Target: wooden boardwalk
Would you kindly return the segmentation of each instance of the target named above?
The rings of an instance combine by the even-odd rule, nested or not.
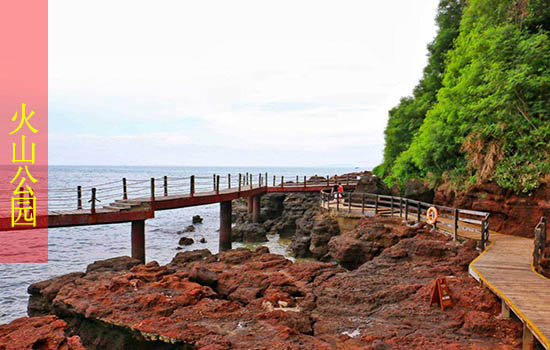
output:
[[[550,281],[533,270],[532,264],[534,245],[532,239],[500,234],[495,232],[491,232],[490,245],[479,257],[470,264],[469,272],[475,278],[497,295],[503,301],[503,316],[507,316],[511,309],[522,322],[529,332],[524,332],[524,349],[529,349],[529,333],[533,335],[545,349],[550,349]]]

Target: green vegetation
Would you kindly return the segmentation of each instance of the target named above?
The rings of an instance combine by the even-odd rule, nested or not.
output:
[[[460,9],[459,1],[442,0],[438,17],[439,34],[430,46],[430,62],[412,98],[403,99],[399,105],[390,111],[390,117],[386,131],[385,163],[375,169],[377,174],[385,177],[387,184],[401,183],[408,178],[418,178],[426,180],[434,186],[444,184],[454,189],[463,189],[490,179],[504,188],[525,192],[535,190],[550,172],[550,0],[471,0],[464,6],[456,39],[439,43],[443,31],[449,31],[445,38],[452,37],[453,20],[440,22],[441,8],[453,3],[455,12]],[[425,88],[430,65],[439,69],[432,81],[441,80],[439,85],[434,83]],[[436,57],[432,47],[440,47],[440,54]],[[454,14],[453,21],[461,16]]]

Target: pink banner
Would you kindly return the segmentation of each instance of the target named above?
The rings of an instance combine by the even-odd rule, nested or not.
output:
[[[3,1],[0,7],[0,263],[47,262],[48,256],[48,97],[48,0],[20,1]]]

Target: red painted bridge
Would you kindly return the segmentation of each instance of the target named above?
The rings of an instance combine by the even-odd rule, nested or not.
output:
[[[86,188],[79,186],[75,189],[49,189],[48,194],[48,215],[38,216],[36,227],[24,226],[11,227],[11,217],[0,217],[0,231],[33,229],[121,223],[131,222],[132,244],[132,256],[145,262],[145,220],[154,218],[157,211],[220,203],[220,250],[231,250],[231,223],[232,201],[241,198],[247,198],[249,211],[254,222],[259,221],[260,205],[260,196],[269,193],[300,192],[319,192],[339,183],[346,189],[354,189],[361,175],[357,173],[342,176],[324,177],[315,176],[310,178],[297,176],[287,180],[283,177],[273,176],[273,182],[268,185],[268,174],[259,174],[255,176],[248,174],[230,175],[222,176],[218,175],[197,177],[172,177],[152,178],[148,180],[129,180],[125,178],[120,181],[106,183],[96,186]],[[90,200],[83,200],[83,193],[89,190]],[[100,207],[96,204],[113,201]]]

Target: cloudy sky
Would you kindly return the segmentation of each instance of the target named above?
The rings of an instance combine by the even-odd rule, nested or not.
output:
[[[402,96],[410,94],[426,63],[426,46],[434,37],[437,0],[279,1],[243,0],[223,1],[49,0],[49,164],[96,165],[201,165],[240,166],[326,166],[349,165],[371,168],[381,161],[387,112]]]

